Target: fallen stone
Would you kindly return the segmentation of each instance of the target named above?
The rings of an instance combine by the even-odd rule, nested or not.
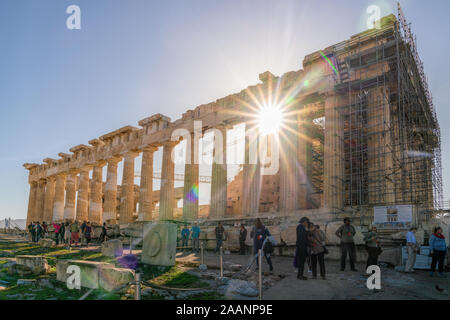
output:
[[[36,279],[18,279],[17,281],[17,285],[35,285],[37,281]]]
[[[143,263],[162,266],[175,266],[176,251],[177,229],[176,224],[167,222],[160,222],[158,223],[144,223],[144,236],[141,260]]]
[[[207,266],[204,264],[200,264],[198,268],[200,269],[198,270],[205,271],[207,270]]]
[[[72,274],[66,272],[69,266],[77,266],[80,268],[81,282],[81,286],[83,287],[96,289],[99,288],[99,269],[102,267],[110,267],[114,268],[114,265],[107,263],[103,262],[99,262],[78,260],[57,260],[56,265],[56,272],[58,281],[66,282],[68,277]]]
[[[31,270],[33,274],[44,274],[49,270],[49,266],[45,257],[41,256],[21,255],[20,255],[16,257],[16,265],[19,265],[27,267]]]
[[[102,245],[102,255],[109,257],[115,257],[122,256],[123,254],[123,247],[122,243],[123,242],[118,239],[115,239],[104,242]]]
[[[231,279],[228,284],[226,290],[226,295],[230,296],[231,295],[238,295],[250,297],[255,297],[259,295],[259,293],[258,289],[253,283],[243,280],[235,279]]]
[[[101,267],[99,270],[99,286],[105,290],[109,292],[117,290],[125,287],[128,283],[133,282],[135,278],[135,274],[132,270],[123,268]]]
[[[39,245],[42,247],[49,248],[55,245],[55,243],[52,239],[46,238],[44,238],[39,240]]]

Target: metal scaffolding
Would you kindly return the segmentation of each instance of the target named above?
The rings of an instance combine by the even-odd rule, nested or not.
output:
[[[440,130],[422,63],[417,52],[415,39],[399,5],[397,20],[394,15],[383,18],[380,29],[370,29],[334,46],[334,58],[338,67],[335,89],[344,102],[338,108],[341,131],[340,140],[343,146],[342,160],[342,174],[335,179],[341,179],[335,188],[336,196],[342,197],[344,207],[353,207],[402,204],[415,204],[428,209],[441,209],[443,199],[440,136]]]

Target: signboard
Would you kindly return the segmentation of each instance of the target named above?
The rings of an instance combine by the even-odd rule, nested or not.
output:
[[[406,229],[411,227],[412,219],[412,205],[396,205],[394,206],[380,206],[374,207],[374,223],[380,228]]]

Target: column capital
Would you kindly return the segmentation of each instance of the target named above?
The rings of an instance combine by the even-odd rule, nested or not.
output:
[[[121,153],[121,156],[122,154],[124,158],[134,158],[138,156],[139,155],[139,151],[135,150],[128,150]]]
[[[158,146],[154,145],[147,145],[143,147],[142,146],[142,151],[152,152],[156,152],[159,149]]]
[[[161,142],[162,146],[165,147],[175,147],[178,143],[179,145],[180,141],[166,140],[168,141]]]
[[[117,165],[122,159],[122,157],[117,156],[113,156],[113,157],[106,159],[107,164],[110,165]]]

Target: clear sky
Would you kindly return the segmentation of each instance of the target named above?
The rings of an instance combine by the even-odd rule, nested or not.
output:
[[[47,157],[57,158],[58,152],[68,152],[69,148],[126,125],[137,125],[138,120],[157,113],[162,113],[176,120],[186,110],[239,91],[258,82],[258,74],[268,70],[277,75],[300,69],[305,55],[341,41],[366,28],[367,7],[373,4],[380,6],[382,15],[396,12],[396,1],[274,0],[153,0],[0,0],[0,217],[26,218],[28,191],[27,172],[22,166],[25,162],[40,162]],[[444,193],[446,201],[450,196],[450,191],[447,186],[450,176],[450,79],[450,68],[448,63],[450,20],[450,2],[446,0],[439,1],[407,0],[400,3],[417,36],[419,52],[424,62],[441,126]],[[68,30],[66,26],[66,8],[73,3],[81,7],[81,30]]]

